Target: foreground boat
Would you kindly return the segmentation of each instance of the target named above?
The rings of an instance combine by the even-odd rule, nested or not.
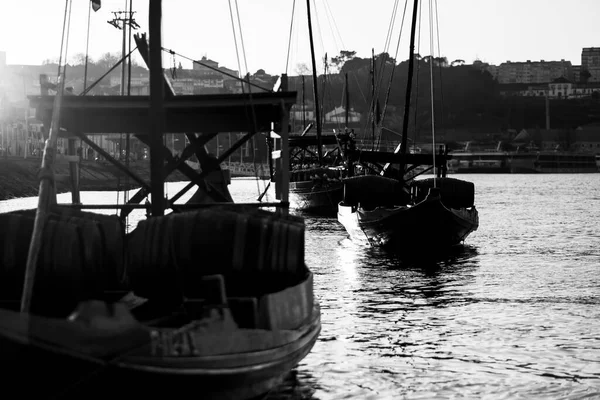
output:
[[[297,93],[288,91],[284,75],[281,92],[231,95],[176,96],[165,99],[160,52],[160,0],[150,2],[150,96],[77,96],[63,97],[64,75],[60,77],[56,96],[34,96],[29,99],[49,133],[42,163],[38,209],[0,214],[0,236],[3,250],[0,271],[0,353],[4,390],[28,398],[105,398],[109,396],[149,395],[194,396],[218,399],[248,399],[267,394],[311,350],[320,332],[320,310],[313,293],[313,277],[304,260],[304,219],[288,215],[289,172],[287,155],[288,115]],[[193,170],[184,161],[219,132],[250,130],[233,148],[238,148],[255,134],[278,125],[280,155],[275,186],[277,202],[234,204],[221,193],[206,202],[175,203],[193,185],[211,192],[214,180],[205,180],[220,169]],[[69,141],[79,137],[142,186],[124,205],[81,205],[74,171],[73,204],[57,204],[53,183],[52,160],[59,134]],[[131,133],[150,147],[151,183],[146,183],[92,142],[87,134]],[[191,184],[168,200],[164,196],[164,177],[176,169],[189,176]],[[177,159],[163,146],[163,133],[187,133],[190,143]],[[124,220],[133,209],[146,210],[148,218],[140,220],[133,231],[127,232]],[[108,209],[121,208],[121,215],[106,215],[82,209]],[[140,204],[150,193],[152,201]],[[212,160],[221,163],[227,156]],[[266,212],[259,207],[276,208]]]
[[[303,263],[304,224],[300,218],[279,218],[266,211],[245,212],[219,207],[168,215],[141,221],[127,239],[127,262],[120,259],[122,241],[115,238],[109,247],[92,240],[92,233],[117,233],[120,220],[115,216],[103,216],[102,228],[93,223],[90,215],[61,211],[59,206],[52,214],[52,232],[61,238],[47,241],[40,264],[39,278],[30,314],[5,307],[19,304],[14,287],[24,276],[2,276],[4,308],[0,310],[0,358],[14,380],[6,379],[6,384],[27,376],[43,383],[43,387],[33,385],[19,390],[23,395],[56,394],[75,396],[107,383],[120,382],[125,391],[138,394],[161,392],[179,393],[196,388],[203,398],[234,399],[251,398],[270,391],[310,351],[320,331],[320,312],[313,296],[313,276]],[[22,232],[33,229],[33,219],[15,213],[2,215],[3,223],[18,223]],[[24,262],[27,254],[14,252],[15,267]],[[4,246],[20,243],[5,236]],[[76,252],[82,246],[95,249]],[[115,262],[118,267],[109,269],[109,262]],[[58,258],[57,251],[70,252]]]

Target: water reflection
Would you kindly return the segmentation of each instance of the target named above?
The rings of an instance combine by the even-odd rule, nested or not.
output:
[[[335,218],[306,218],[306,263],[315,276],[315,294],[322,308],[322,332],[312,351],[270,399],[303,399],[494,398],[526,399],[551,398],[600,398],[600,340],[597,333],[600,328],[600,285],[599,258],[600,214],[592,212],[600,207],[600,174],[573,175],[470,175],[477,188],[477,201],[481,214],[481,228],[469,236],[466,244],[435,260],[408,259],[372,248],[355,245]],[[255,201],[257,191],[256,182],[234,181],[231,195],[238,201]],[[35,200],[22,208],[33,208],[38,204]]]

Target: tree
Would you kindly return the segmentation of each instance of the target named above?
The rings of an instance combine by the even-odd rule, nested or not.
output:
[[[332,57],[330,61],[332,65],[336,71],[341,71],[343,67],[346,62],[353,59],[356,55],[356,51],[352,51],[342,50],[341,52],[340,50],[340,55],[336,57]]]
[[[81,53],[76,53],[72,58],[71,60],[74,66],[76,66],[81,65],[81,66],[85,65],[86,61],[86,56],[85,54],[80,52]],[[92,60],[89,56],[88,59],[88,63],[92,63]]]
[[[586,69],[581,69],[580,74],[580,82],[583,83],[587,83],[590,77],[592,76],[590,72]]]
[[[295,72],[300,76],[304,75],[308,75],[312,73],[312,70],[304,63],[298,63],[296,66]]]
[[[113,67],[113,66],[122,58],[112,53],[108,52],[104,54],[103,54],[100,59],[96,62],[96,66],[97,65],[106,71]],[[132,65],[133,67],[133,62]]]
[[[434,59],[435,65],[442,67],[447,67],[448,65],[448,61],[446,57],[435,57]]]
[[[396,60],[392,57],[386,52],[384,52],[375,56],[376,61],[383,61],[385,64],[396,65]]]
[[[451,62],[451,66],[462,65],[466,64],[465,63],[465,61],[461,59],[457,59]]]

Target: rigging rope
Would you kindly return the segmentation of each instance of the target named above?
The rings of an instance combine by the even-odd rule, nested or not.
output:
[[[229,0],[230,19],[231,19],[232,28],[234,40],[234,44],[236,52],[236,55],[238,67],[239,72],[238,73],[240,79],[242,75],[243,76],[241,68],[240,59],[237,41],[237,37],[236,33],[234,20],[232,8],[231,4],[231,0]],[[243,84],[242,86],[242,90],[244,90]]]
[[[60,78],[61,74],[61,70],[63,54],[63,48],[65,40],[65,33],[67,22],[67,15],[69,7],[70,2],[69,0],[65,0],[65,10],[63,22],[63,26],[61,39],[61,43],[59,61],[58,65],[57,78]]]
[[[381,115],[381,119],[379,123],[382,128],[384,123],[387,108],[387,104],[388,104],[393,80],[396,68],[393,68],[390,77],[387,90],[386,97]],[[402,22],[398,36],[396,51],[394,57],[396,60],[398,53],[405,19],[408,1],[408,0],[405,1],[405,6],[403,11]],[[381,135],[380,133],[377,146],[379,147],[381,139]],[[381,80],[383,73],[381,73],[380,78]],[[407,134],[404,131],[403,134]]]
[[[440,104],[441,112],[440,114],[441,124],[444,134],[446,130],[444,122],[444,99],[443,95],[444,89],[443,91],[442,73],[442,69],[440,65],[439,72],[439,87],[441,106]],[[440,48],[439,31],[439,24],[438,11],[437,0],[435,0],[435,15],[436,23],[435,23],[437,35],[438,52],[438,56],[441,58],[442,57]]]
[[[287,54],[285,72],[287,76],[288,71],[290,55],[291,46],[291,42],[293,29],[293,24],[295,13],[295,0],[293,0],[292,9],[292,16],[290,24],[290,30],[288,42],[288,47]]]
[[[346,47],[343,41],[343,39],[340,33],[336,23],[334,15],[331,10],[331,9],[327,0],[324,0],[325,8],[326,6],[326,11],[329,11],[330,18],[333,23],[334,26],[342,46],[342,49],[346,50]]]
[[[238,26],[240,39],[242,50],[244,65],[246,71],[246,75],[250,73],[248,69],[244,43],[243,38],[243,36],[241,24],[241,20],[239,14],[238,4],[237,0],[235,0],[235,4],[237,17],[238,21]]]
[[[416,77],[415,89],[416,95],[415,104],[414,121],[413,144],[413,148],[417,141],[418,120],[417,122],[418,113],[419,86],[420,60],[417,60]],[[421,55],[420,54],[421,29],[422,24],[421,22],[422,6],[423,2],[419,2],[419,14],[418,19],[419,23],[417,45],[417,54]]]

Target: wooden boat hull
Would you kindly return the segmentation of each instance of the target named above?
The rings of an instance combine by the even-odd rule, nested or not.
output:
[[[343,197],[343,183],[336,181],[322,182],[309,180],[305,181],[290,182],[289,195],[290,209],[303,212],[325,215],[335,216],[337,210],[337,206]]]
[[[54,396],[61,398],[99,398],[108,395],[172,395],[196,393],[200,399],[251,399],[264,395],[280,383],[288,372],[293,368],[309,353],[317,339],[320,331],[320,310],[315,306],[312,320],[300,329],[288,332],[289,342],[277,347],[248,352],[198,357],[156,357],[151,363],[148,358],[135,353],[121,357],[103,357],[95,356],[54,344],[49,340],[38,339],[34,340],[25,334],[0,328],[0,357],[2,364],[4,390],[12,389],[21,395],[48,398]],[[17,312],[0,310],[3,327],[22,318]],[[24,377],[36,384],[21,385]],[[139,351],[144,354],[146,349],[142,346]],[[259,341],[260,332],[255,332]]]
[[[468,235],[478,228],[478,211],[474,208],[456,210],[446,208],[439,198],[429,198],[413,206],[407,206],[391,208],[384,208],[378,207],[371,211],[367,211],[340,204],[338,211],[338,220],[346,229],[351,239],[356,242],[367,245],[385,248],[406,253],[429,252],[433,249],[443,250],[462,243]]]

